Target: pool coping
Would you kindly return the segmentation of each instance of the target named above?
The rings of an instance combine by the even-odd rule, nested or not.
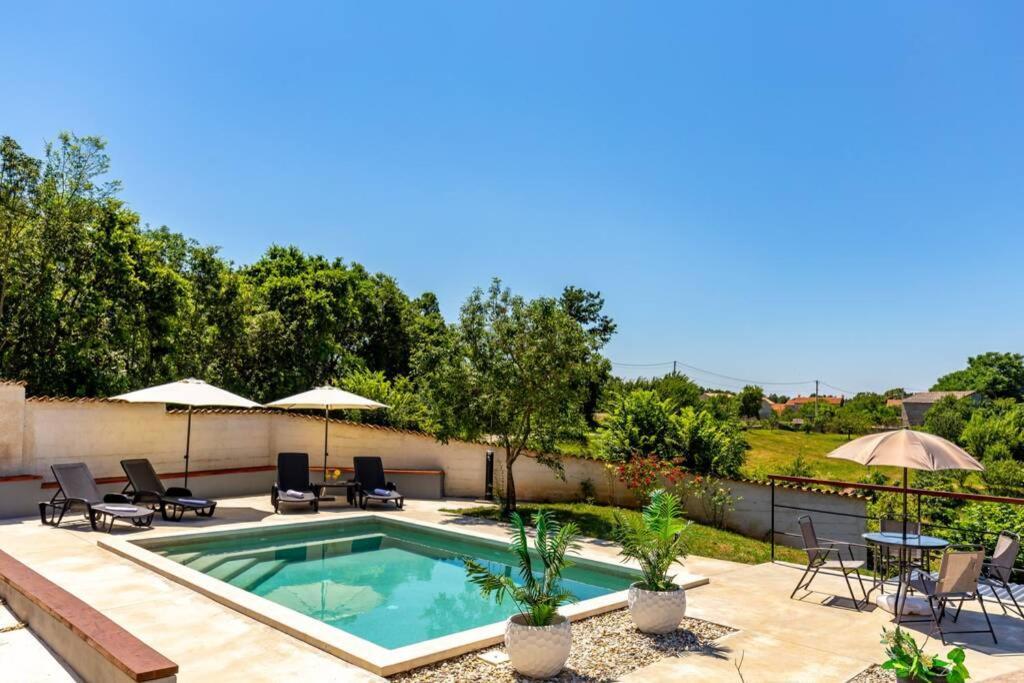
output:
[[[501,642],[504,638],[505,622],[498,622],[397,648],[388,649],[217,579],[162,556],[130,540],[114,537],[98,539],[98,545],[256,620],[373,673],[386,676],[440,661]],[[506,546],[507,540],[467,528],[454,529],[442,524],[393,516],[385,512],[365,511],[339,518],[294,522],[309,527],[373,519],[469,537],[491,545]],[[628,591],[622,590],[563,607],[559,611],[572,621],[626,607]],[[263,521],[183,533],[175,529],[147,534],[141,541],[146,544],[159,540],[180,541],[233,531],[271,530]],[[582,563],[600,565],[621,570],[623,565],[575,553],[574,557]],[[708,583],[707,577],[690,576],[682,587],[691,588]],[[274,524],[273,528],[290,527],[294,524]]]

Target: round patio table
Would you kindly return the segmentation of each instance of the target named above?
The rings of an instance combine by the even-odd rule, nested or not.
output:
[[[909,533],[905,535],[901,532],[867,532],[862,534],[862,538],[866,541],[880,546],[899,548],[898,565],[898,581],[895,606],[897,623],[899,623],[902,614],[901,593],[906,593],[909,589],[909,581],[912,564],[910,560],[910,553],[916,550],[921,552],[922,556],[932,550],[943,549],[949,545],[948,541],[938,537]],[[884,577],[880,577],[878,585],[883,593],[885,581]]]

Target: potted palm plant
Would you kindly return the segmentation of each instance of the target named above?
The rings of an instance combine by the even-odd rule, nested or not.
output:
[[[962,648],[953,648],[944,659],[936,655],[925,654],[912,636],[897,627],[893,632],[883,628],[882,642],[886,647],[887,661],[882,664],[882,668],[893,671],[899,683],[962,683],[971,676],[964,665],[965,654]]]
[[[510,517],[515,531],[509,549],[517,556],[519,564],[519,581],[503,574],[497,574],[470,558],[464,558],[468,578],[478,586],[485,597],[494,597],[499,604],[507,597],[511,598],[519,611],[506,622],[505,643],[511,665],[517,672],[527,677],[541,679],[554,676],[563,669],[571,648],[571,633],[569,619],[557,613],[560,606],[575,601],[575,596],[563,588],[560,580],[562,572],[573,564],[565,557],[568,551],[577,548],[578,527],[573,523],[561,525],[551,518],[549,511],[540,510],[531,518],[536,529],[535,550],[531,553],[524,524],[517,512]],[[535,567],[534,554],[539,565]]]
[[[686,614],[686,591],[674,582],[668,571],[674,563],[681,563],[686,554],[684,531],[689,524],[683,520],[683,512],[679,496],[661,489],[653,492],[649,503],[639,516],[625,517],[617,512],[615,516],[614,538],[622,547],[620,553],[626,559],[633,559],[639,563],[644,580],[632,584],[628,593],[628,603],[632,619],[641,632],[658,634],[667,633],[676,629]]]

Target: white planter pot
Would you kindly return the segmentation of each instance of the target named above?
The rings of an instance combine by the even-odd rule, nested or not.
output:
[[[523,616],[518,614],[509,618],[506,625],[505,642],[511,665],[515,671],[530,678],[541,679],[555,676],[562,670],[569,656],[571,647],[571,632],[569,620],[562,616],[556,616],[553,625],[540,627],[526,625]]]
[[[685,591],[682,587],[671,591],[651,591],[640,588],[637,582],[630,586],[628,593],[628,605],[633,621],[641,632],[656,634],[662,634],[670,632],[676,629],[685,615],[686,609],[686,596]]]

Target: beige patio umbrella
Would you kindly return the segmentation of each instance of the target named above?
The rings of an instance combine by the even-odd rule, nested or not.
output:
[[[236,395],[197,379],[190,378],[135,391],[112,397],[111,399],[137,403],[155,403],[188,405],[188,415],[186,443],[184,484],[187,489],[189,468],[191,425],[193,407],[216,406],[246,408],[259,408],[259,404],[243,397]]]
[[[267,407],[287,409],[323,409],[325,422],[324,427],[324,478],[327,479],[329,410],[369,410],[387,408],[386,405],[344,390],[329,386],[323,386],[305,392],[267,403]]]
[[[959,446],[936,435],[904,428],[897,430],[864,436],[847,443],[828,454],[828,458],[845,459],[869,466],[891,466],[903,468],[903,502],[904,536],[906,533],[908,482],[908,469],[932,471],[956,469],[981,471],[984,466]]]

